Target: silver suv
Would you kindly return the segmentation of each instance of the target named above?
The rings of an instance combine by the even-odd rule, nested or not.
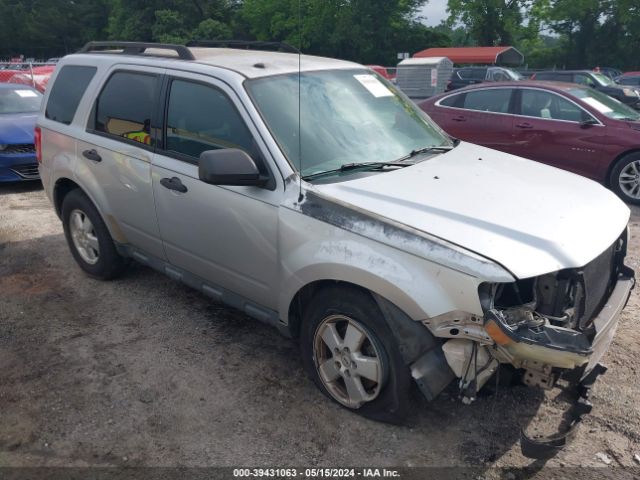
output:
[[[597,363],[609,345],[634,282],[632,271],[624,266],[629,210],[617,197],[598,184],[578,176],[517,157],[451,139],[395,87],[359,64],[287,53],[220,48],[114,42],[89,44],[80,52],[60,60],[35,130],[40,172],[46,192],[61,219],[71,253],[82,269],[94,278],[111,279],[123,272],[130,258],[148,265],[299,340],[305,369],[321,391],[344,406],[377,420],[400,421],[406,414],[410,391],[415,383],[429,401],[456,379],[463,400],[470,401],[500,366],[518,370],[529,385],[550,388],[559,378],[586,387],[602,369]]]

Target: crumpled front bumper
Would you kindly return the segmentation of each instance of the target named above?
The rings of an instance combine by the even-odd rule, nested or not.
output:
[[[564,328],[547,325],[535,332],[528,329],[516,330],[510,329],[501,319],[499,311],[491,310],[486,314],[485,329],[507,356],[511,358],[514,364],[526,364],[526,362],[535,362],[557,368],[572,370],[584,366],[583,377],[587,375],[598,363],[611,344],[617,328],[621,312],[625,307],[635,283],[634,271],[624,266],[607,301],[593,321],[596,335],[591,339],[588,334]]]

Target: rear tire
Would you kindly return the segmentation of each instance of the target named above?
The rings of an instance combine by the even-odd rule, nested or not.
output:
[[[115,245],[109,232],[98,211],[89,198],[78,188],[65,195],[62,206],[62,219],[65,236],[70,250],[77,263],[86,273],[95,278],[103,280],[113,279],[121,274],[129,262],[117,252]]]
[[[324,394],[344,407],[371,419],[397,424],[405,422],[412,406],[411,390],[413,384],[409,369],[404,363],[394,337],[376,303],[370,294],[356,288],[336,285],[324,289],[317,293],[305,310],[300,337],[300,343],[304,368],[316,385]]]
[[[640,151],[623,156],[615,165],[611,172],[609,181],[612,189],[623,201],[636,205],[640,204]]]

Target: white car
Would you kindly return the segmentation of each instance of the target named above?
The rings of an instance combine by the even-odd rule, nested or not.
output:
[[[344,61],[276,52],[136,43],[90,43],[79,53],[61,58],[46,94],[35,137],[44,188],[62,221],[71,252],[81,268],[94,277],[109,279],[121,274],[129,258],[141,262],[272,325],[299,341],[306,370],[322,392],[345,407],[375,419],[396,421],[404,417],[414,383],[430,401],[455,379],[465,400],[470,402],[501,364],[520,370],[529,385],[550,388],[560,376],[586,388],[602,370],[597,363],[610,343],[634,282],[632,270],[624,266],[629,210],[614,194],[596,183],[561,170],[449,138],[401,92],[360,65]],[[552,446],[525,440],[533,450]]]

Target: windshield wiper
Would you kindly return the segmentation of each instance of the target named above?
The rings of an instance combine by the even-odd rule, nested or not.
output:
[[[396,162],[400,162],[405,161],[414,157],[421,154],[432,152],[447,152],[452,150],[456,146],[428,146],[430,147],[425,147],[418,149],[413,150],[408,154],[396,160]]]
[[[301,177],[306,181],[311,180],[326,175],[334,174],[352,170],[370,170],[382,168],[386,166],[401,167],[405,167],[411,165],[407,163],[387,162],[365,162],[361,163],[350,163],[341,165],[339,168],[315,173]]]

